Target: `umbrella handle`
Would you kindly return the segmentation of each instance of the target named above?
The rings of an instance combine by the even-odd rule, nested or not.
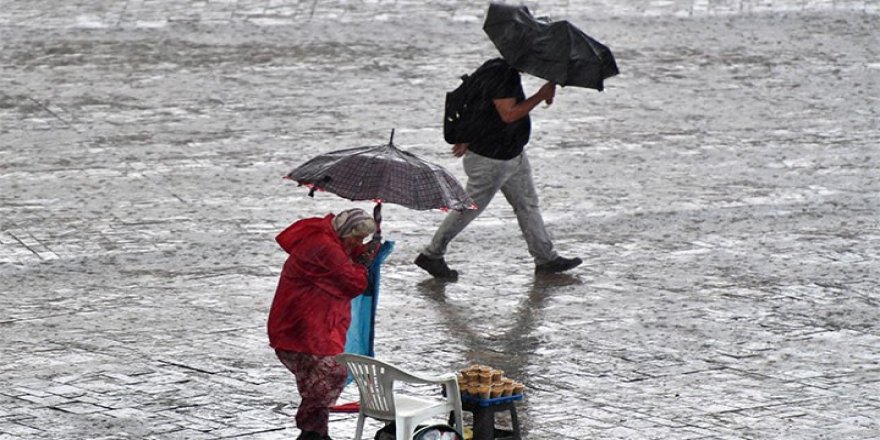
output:
[[[373,237],[377,239],[381,240],[381,229],[382,213],[381,215],[382,203],[378,201],[374,208],[373,212],[374,220],[376,224],[376,230]]]

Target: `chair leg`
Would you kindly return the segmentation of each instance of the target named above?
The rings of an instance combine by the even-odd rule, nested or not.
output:
[[[453,411],[450,418],[454,428],[462,435],[464,435],[463,415],[461,411]]]
[[[365,421],[365,416],[361,413],[360,415],[359,413],[354,440],[361,440]]]
[[[396,433],[395,440],[412,440],[413,435],[416,427],[413,423],[412,419],[404,419],[396,418],[395,423],[396,430],[395,435]]]

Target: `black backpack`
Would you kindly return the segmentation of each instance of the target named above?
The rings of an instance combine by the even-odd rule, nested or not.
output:
[[[473,142],[485,125],[485,113],[490,110],[495,111],[491,107],[492,101],[485,95],[487,81],[509,67],[501,57],[487,61],[471,74],[461,76],[462,82],[456,89],[446,93],[444,117],[443,124],[445,141],[450,144]]]

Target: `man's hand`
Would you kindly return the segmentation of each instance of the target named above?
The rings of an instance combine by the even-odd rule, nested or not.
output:
[[[539,99],[544,101],[548,106],[552,104],[555,96],[556,88],[556,84],[551,82],[547,82],[542,86],[536,94]]]
[[[552,104],[555,96],[556,84],[551,82],[547,82],[534,94],[523,101],[517,103],[515,98],[506,98],[494,99],[493,102],[501,120],[508,124],[512,123],[526,116],[536,107],[542,102],[546,102],[548,106]]]
[[[458,143],[453,145],[452,150],[452,154],[456,157],[462,157],[466,152],[469,146],[469,143]]]

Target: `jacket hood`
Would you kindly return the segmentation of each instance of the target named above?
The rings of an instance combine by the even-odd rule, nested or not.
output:
[[[332,220],[335,214],[329,214],[323,218],[317,217],[304,219],[296,221],[275,237],[277,243],[289,254],[296,245],[304,238],[312,234],[329,233],[333,234]]]

